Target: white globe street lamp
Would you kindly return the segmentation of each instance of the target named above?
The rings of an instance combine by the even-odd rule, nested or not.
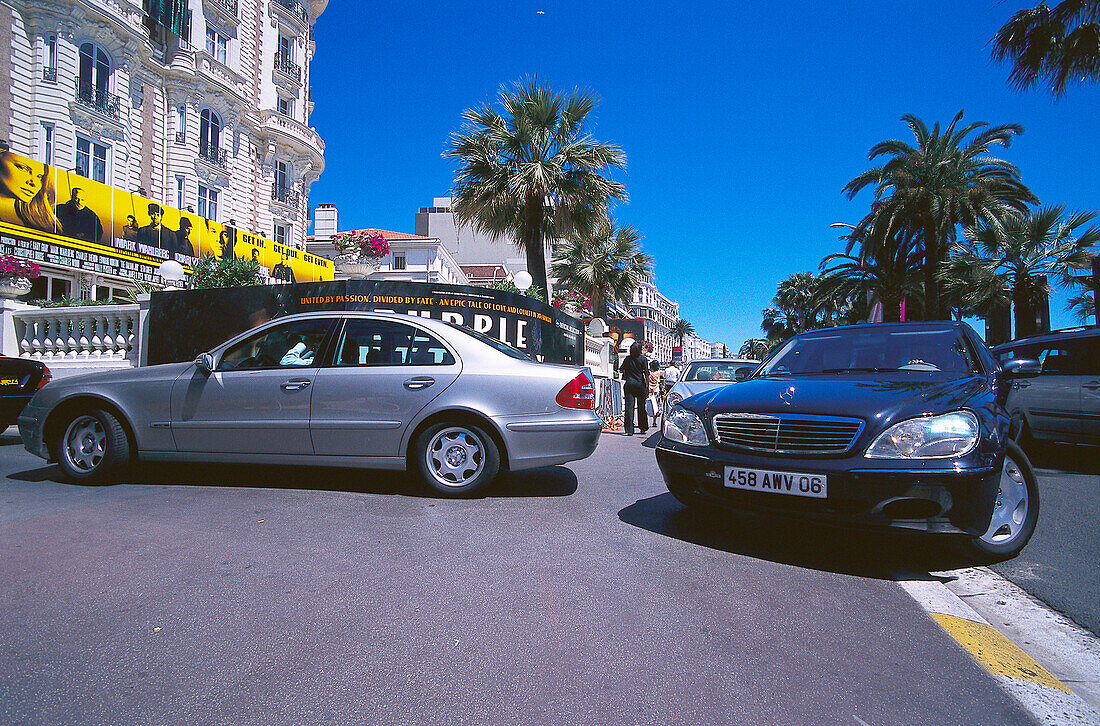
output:
[[[526,293],[531,286],[533,281],[532,277],[526,270],[522,270],[515,275],[513,281],[515,285],[521,292]]]
[[[162,262],[158,269],[158,274],[165,282],[167,286],[166,289],[178,289],[185,279],[185,272],[183,267],[179,262],[170,259]]]

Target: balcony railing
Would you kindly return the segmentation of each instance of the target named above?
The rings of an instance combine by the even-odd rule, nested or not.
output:
[[[299,192],[291,187],[274,184],[272,190],[272,200],[293,206],[297,206],[301,196]]]
[[[58,75],[56,67],[43,67],[43,82],[56,83]]]
[[[175,134],[175,144],[182,145],[186,143],[186,136],[185,132],[181,131],[177,131]]]
[[[289,13],[303,22],[308,23],[308,12],[303,4],[298,0],[275,0],[276,4],[288,11]]]
[[[238,17],[238,0],[214,0],[217,5],[221,7],[224,12],[233,17]]]
[[[302,71],[301,67],[282,52],[277,52],[274,61],[275,70],[287,76],[300,83]]]
[[[120,97],[103,89],[80,83],[78,78],[76,98],[77,102],[115,120],[119,119],[121,103]]]
[[[52,365],[60,361],[83,362],[108,362],[137,364],[136,347],[139,343],[139,305],[107,305],[69,308],[52,308],[21,311],[14,314],[15,335],[19,351],[4,351],[9,355],[45,361]]]
[[[228,170],[228,155],[226,151],[214,145],[208,145],[200,144],[199,149],[199,158],[224,170]]]

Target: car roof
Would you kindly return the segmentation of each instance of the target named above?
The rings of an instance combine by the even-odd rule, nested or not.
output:
[[[1058,331],[1053,331],[1039,335],[1022,338],[998,345],[993,347],[994,352],[1024,345],[1048,342],[1055,342],[1066,340],[1100,336],[1100,328],[1091,327],[1089,328],[1077,328]]]
[[[729,358],[697,358],[685,364],[686,365],[690,365],[696,363],[759,363],[760,361],[754,359],[736,358],[733,357]]]
[[[933,330],[937,329],[950,330],[960,330],[971,327],[964,322],[956,321],[934,321],[930,322],[869,323],[822,328],[797,334],[799,337],[850,331],[867,330],[883,331],[900,330]]]

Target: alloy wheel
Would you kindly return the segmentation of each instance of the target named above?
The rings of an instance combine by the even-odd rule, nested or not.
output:
[[[433,436],[425,450],[425,457],[428,469],[434,479],[445,487],[462,487],[474,480],[481,474],[485,466],[485,446],[477,435],[468,429],[461,427],[449,427],[440,431]]]
[[[996,502],[989,528],[981,539],[989,544],[1004,545],[1009,543],[1019,536],[1027,519],[1029,503],[1028,487],[1024,475],[1017,461],[1007,453],[1002,470]]]
[[[90,472],[96,469],[105,458],[107,446],[107,436],[103,425],[97,418],[87,415],[82,415],[73,420],[68,427],[64,436],[64,449],[63,454],[73,469],[83,472]]]

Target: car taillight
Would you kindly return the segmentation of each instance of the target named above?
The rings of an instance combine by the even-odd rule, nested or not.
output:
[[[52,380],[53,376],[48,367],[44,367],[42,376],[36,390],[40,389]]]
[[[594,382],[586,371],[582,371],[559,391],[556,397],[556,402],[562,407],[574,409],[595,409],[595,401]]]

